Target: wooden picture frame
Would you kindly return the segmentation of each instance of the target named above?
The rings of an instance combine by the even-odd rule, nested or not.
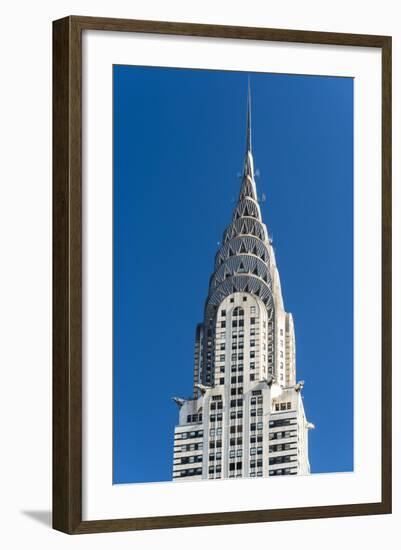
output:
[[[53,22],[53,528],[71,534],[231,524],[391,513],[391,37],[381,36],[194,24],[71,16]],[[81,164],[82,90],[81,84],[82,66],[82,33],[86,30],[121,31],[126,32],[287,42],[305,44],[341,45],[381,49],[382,60],[382,363],[381,367],[382,385],[382,496],[379,502],[357,504],[199,514],[191,515],[82,521],[82,211]]]

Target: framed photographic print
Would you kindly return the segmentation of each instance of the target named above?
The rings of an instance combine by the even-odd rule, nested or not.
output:
[[[54,22],[53,35],[53,211],[54,251],[53,470],[53,527],[69,534],[391,513],[391,37],[70,16]]]

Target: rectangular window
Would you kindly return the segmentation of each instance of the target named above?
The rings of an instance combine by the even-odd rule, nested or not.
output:
[[[225,355],[223,354],[221,354],[219,360],[221,361],[225,361]]]
[[[255,379],[255,374],[250,374],[250,381],[254,381]]]
[[[226,321],[221,321],[221,328],[225,328],[226,326]]]
[[[250,312],[251,314],[255,314],[256,312],[256,308],[255,306],[251,306],[250,308]]]
[[[254,317],[253,316],[250,320],[250,324],[253,325],[257,324],[256,323],[256,318]]]
[[[250,347],[255,347],[255,340],[253,339],[251,340],[250,341]]]

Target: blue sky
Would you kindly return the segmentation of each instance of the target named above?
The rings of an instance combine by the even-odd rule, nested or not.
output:
[[[247,73],[236,72],[117,66],[113,68],[114,160],[114,483],[142,482],[171,480],[174,424],[178,421],[178,410],[171,396],[188,397],[192,391],[195,324],[201,321],[215,254],[230,218],[239,190],[245,143]],[[312,473],[353,470],[353,80],[347,78],[251,73],[253,147],[259,197],[265,193],[266,201],[261,204],[263,218],[274,241],[285,306],[294,316],[297,352],[297,378],[306,380],[303,395],[308,419],[317,424],[308,441]]]

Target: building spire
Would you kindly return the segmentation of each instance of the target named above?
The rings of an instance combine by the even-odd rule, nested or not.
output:
[[[247,110],[246,135],[246,145],[243,176],[240,194],[240,201],[246,197],[249,197],[257,201],[256,187],[254,177],[254,171],[252,147],[251,108],[251,91],[250,80],[248,76]]]
[[[251,94],[250,83],[250,79],[248,76],[248,87],[247,108],[247,120],[246,141],[246,152],[252,153],[252,149],[251,122]]]

